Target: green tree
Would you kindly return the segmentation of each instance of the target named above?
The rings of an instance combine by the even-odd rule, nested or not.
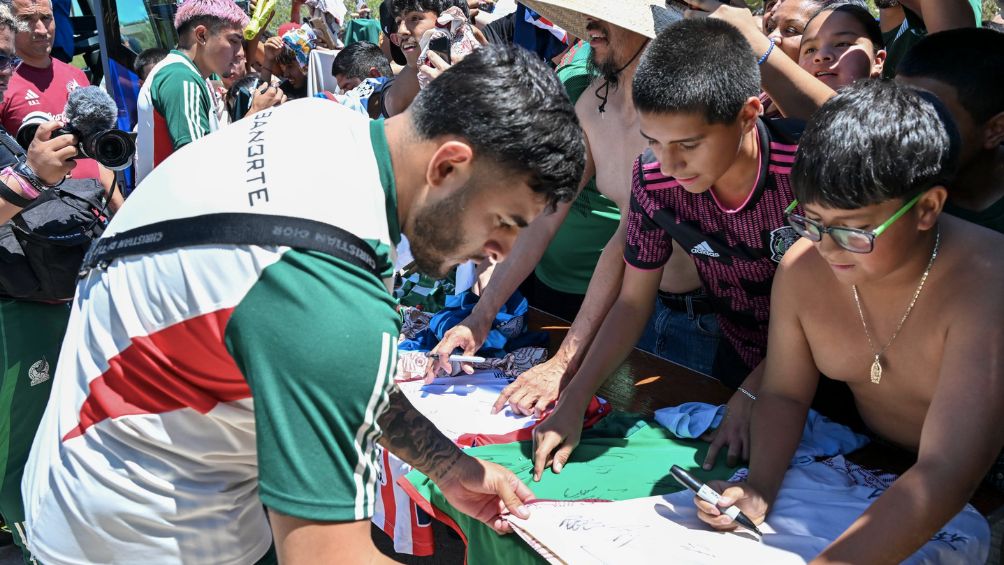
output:
[[[272,34],[277,33],[278,27],[280,26],[288,21],[291,9],[291,0],[278,0],[276,3],[275,15],[267,28]]]
[[[998,3],[994,0],[983,0],[983,20],[987,21],[991,19],[998,14],[999,10]]]
[[[278,0],[276,4],[276,14],[267,29],[275,34],[280,26],[288,21],[291,13],[291,0]],[[378,9],[382,0],[366,0],[371,9],[374,16],[378,13]],[[357,4],[355,0],[343,0],[349,14],[354,12]]]

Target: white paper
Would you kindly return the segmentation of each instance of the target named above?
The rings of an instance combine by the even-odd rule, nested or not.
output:
[[[511,382],[499,371],[491,370],[453,377],[438,378],[431,384],[426,385],[421,381],[399,382],[398,385],[414,406],[452,440],[466,433],[476,433],[490,435],[504,435],[533,425],[538,421],[534,417],[514,414],[507,404],[498,414],[492,414],[491,409],[503,389]]]
[[[531,516],[526,521],[511,515],[507,517],[518,534],[551,563],[577,565],[633,564],[673,564],[695,565],[729,563],[802,564],[806,562],[797,554],[764,545],[752,534],[741,530],[731,533],[718,532],[695,525],[693,505],[679,511],[665,495],[616,502],[538,501],[529,506]],[[774,532],[766,523],[759,527],[768,535]]]

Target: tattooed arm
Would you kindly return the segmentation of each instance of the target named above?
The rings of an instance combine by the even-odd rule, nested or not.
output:
[[[522,503],[533,497],[532,491],[510,471],[498,465],[476,459],[465,454],[413,406],[395,384],[389,396],[388,409],[379,417],[378,422],[383,431],[379,444],[432,479],[455,508],[485,523],[501,534],[511,532],[511,528],[501,515],[506,510],[522,517],[529,515]]]
[[[395,384],[389,396],[389,407],[379,418],[378,422],[383,432],[379,444],[413,467],[420,470],[438,484],[457,464],[465,454],[413,406],[397,385]]]

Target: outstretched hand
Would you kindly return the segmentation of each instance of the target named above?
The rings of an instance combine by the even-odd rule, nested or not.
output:
[[[723,446],[728,446],[727,464],[731,467],[735,467],[739,462],[749,460],[750,440],[750,421],[752,413],[753,400],[737,390],[727,403],[724,419],[719,427],[703,435],[701,439],[712,442],[702,467],[707,471],[713,468],[718,454]]]
[[[533,476],[535,481],[539,481],[545,469],[550,466],[554,473],[560,473],[568,461],[574,449],[580,441],[582,429],[582,412],[563,405],[560,402],[551,415],[535,428],[533,438],[534,442],[533,453]]]
[[[545,362],[530,369],[521,375],[501,392],[492,409],[493,414],[498,413],[508,404],[513,413],[520,415],[532,415],[539,418],[550,405],[557,400],[567,368],[567,363],[561,363],[557,358],[551,358]]]
[[[461,455],[456,464],[437,484],[446,498],[454,508],[484,523],[500,534],[512,533],[512,528],[504,516],[510,513],[525,519],[530,515],[524,504],[534,498],[532,491],[512,472],[494,463],[488,462],[465,455]]]
[[[479,318],[472,314],[450,329],[444,334],[443,338],[430,352],[434,360],[427,366],[424,383],[429,384],[440,374],[450,375],[453,370],[449,357],[457,348],[462,349],[464,356],[474,356],[486,339],[491,328],[490,323],[485,324]],[[471,363],[462,363],[461,368],[465,374],[471,374],[475,371]]]

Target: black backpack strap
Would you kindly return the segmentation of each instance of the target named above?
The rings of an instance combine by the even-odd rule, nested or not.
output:
[[[1,144],[20,161],[26,157],[26,152],[24,148],[22,148],[10,134],[1,128],[0,129],[0,144]],[[4,163],[5,166],[10,163]]]
[[[17,193],[11,189],[4,183],[0,181],[0,196],[3,200],[20,208],[26,208],[30,206],[34,200],[25,197]]]
[[[216,213],[186,218],[169,220],[140,227],[97,240],[87,253],[81,266],[80,277],[86,276],[91,269],[104,268],[116,258],[132,255],[153,253],[181,247],[212,244],[281,246],[318,251],[342,259],[382,279],[370,246],[360,238],[340,228],[320,222],[294,217],[239,213]]]
[[[10,155],[4,155],[0,156],[0,169],[9,166],[14,166],[26,156],[25,152],[6,131],[0,128],[0,143],[7,151]],[[21,208],[25,208],[33,201],[18,194],[2,183],[0,183],[0,198]],[[13,161],[9,158],[13,156]]]

